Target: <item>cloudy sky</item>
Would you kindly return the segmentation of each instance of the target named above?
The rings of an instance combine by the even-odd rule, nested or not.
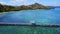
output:
[[[0,3],[3,4],[11,5],[15,6],[24,5],[34,4],[36,2],[40,4],[51,6],[60,6],[60,0],[0,0]]]

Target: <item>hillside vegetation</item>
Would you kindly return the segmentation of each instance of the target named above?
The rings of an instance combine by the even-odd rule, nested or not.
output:
[[[18,6],[14,6],[4,5],[0,4],[0,12],[4,12],[15,11],[26,10],[30,10],[41,9],[48,9],[46,10],[51,9],[53,9],[53,7],[50,7],[46,6],[36,3],[31,5],[25,6],[26,5]]]

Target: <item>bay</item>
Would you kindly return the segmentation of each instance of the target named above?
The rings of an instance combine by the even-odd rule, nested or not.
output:
[[[3,14],[0,15],[0,22],[3,23],[1,22],[8,23],[28,23],[32,20],[34,20],[36,24],[60,24],[60,8],[55,8],[57,9],[47,10],[25,10],[19,11],[13,12],[15,11]]]

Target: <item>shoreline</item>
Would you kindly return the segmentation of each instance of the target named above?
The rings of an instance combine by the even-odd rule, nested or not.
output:
[[[0,12],[0,14],[12,12],[24,11],[25,10],[19,10],[15,11],[11,11],[7,12],[9,11],[5,12]],[[31,10],[49,10],[47,9],[28,9]],[[51,10],[51,9],[50,8],[50,10]]]

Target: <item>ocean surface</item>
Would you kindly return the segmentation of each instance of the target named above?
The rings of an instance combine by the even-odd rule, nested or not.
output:
[[[26,10],[18,11],[14,12],[14,11],[8,13],[0,14],[0,25],[3,21],[3,23],[31,23],[29,22],[33,20],[36,24],[60,24],[60,8],[54,8],[56,9],[46,10]]]

